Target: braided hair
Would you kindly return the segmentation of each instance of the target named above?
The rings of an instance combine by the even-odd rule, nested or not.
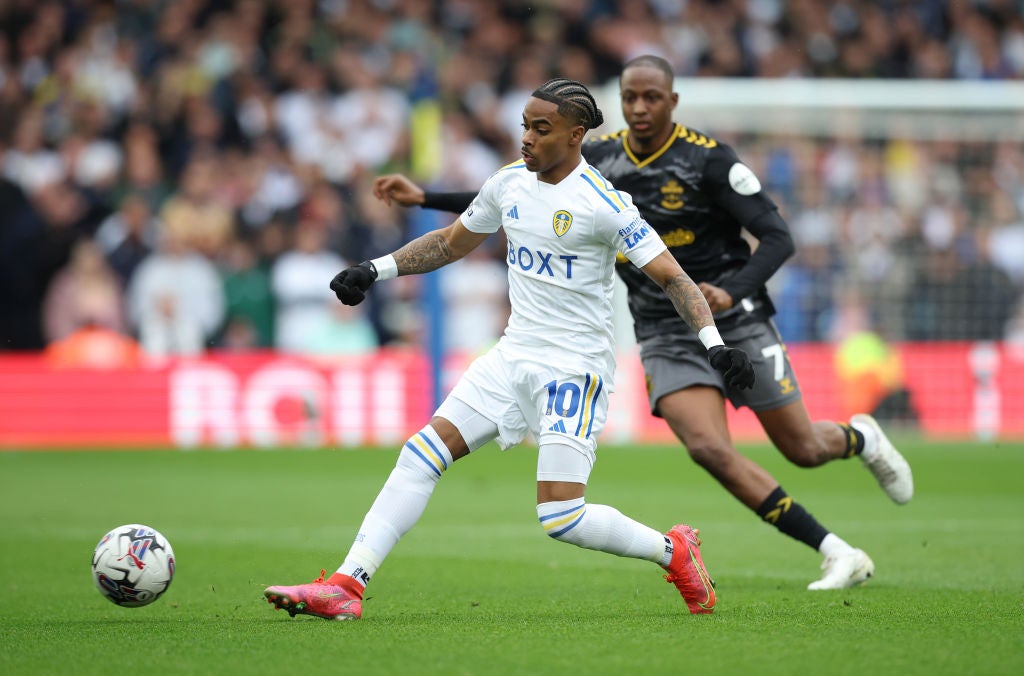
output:
[[[562,78],[556,78],[548,81],[534,91],[532,96],[558,105],[557,112],[563,116],[574,120],[588,130],[598,127],[604,122],[603,114],[598,108],[594,98],[586,87],[578,81]]]

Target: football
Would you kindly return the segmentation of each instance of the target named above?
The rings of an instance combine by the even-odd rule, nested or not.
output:
[[[139,524],[128,524],[112,529],[100,540],[95,549],[92,561],[92,572],[95,585],[104,596],[112,602],[122,607],[139,607],[147,605],[159,598],[169,587],[175,573],[175,558],[170,544],[164,536],[153,528]]]

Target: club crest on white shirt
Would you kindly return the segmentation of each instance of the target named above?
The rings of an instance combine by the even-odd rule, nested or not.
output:
[[[553,217],[553,227],[555,234],[559,237],[561,237],[568,231],[572,224],[573,218],[569,212],[565,210],[558,210]]]

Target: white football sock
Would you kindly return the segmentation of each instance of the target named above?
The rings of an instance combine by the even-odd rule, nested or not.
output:
[[[819,546],[818,551],[827,558],[830,558],[848,553],[854,549],[853,547],[836,535],[832,533],[828,533]]]
[[[420,518],[443,471],[453,462],[451,454],[436,432],[428,425],[411,437],[400,452],[396,465],[364,519],[353,544],[338,572],[353,577],[365,586],[398,541]]]
[[[865,425],[860,425],[852,422],[849,424],[862,434],[864,438],[864,447],[861,453],[862,459],[866,460],[873,456],[878,451],[878,440],[876,432],[872,427]]]
[[[663,534],[625,516],[612,507],[598,504],[587,504],[583,498],[543,503],[537,506],[538,517],[546,532],[551,537],[584,548],[601,551],[621,556],[648,560],[661,564],[666,554],[666,539]]]

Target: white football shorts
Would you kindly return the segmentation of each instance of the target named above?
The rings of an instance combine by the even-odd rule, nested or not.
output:
[[[582,373],[564,370],[557,365],[538,360],[508,356],[498,348],[493,348],[473,362],[435,413],[451,422],[459,430],[471,452],[490,440],[497,440],[503,451],[519,443],[529,435],[536,439],[539,449],[537,481],[566,481],[586,483],[596,458],[597,438],[606,423],[609,399],[604,377],[597,373]]]

